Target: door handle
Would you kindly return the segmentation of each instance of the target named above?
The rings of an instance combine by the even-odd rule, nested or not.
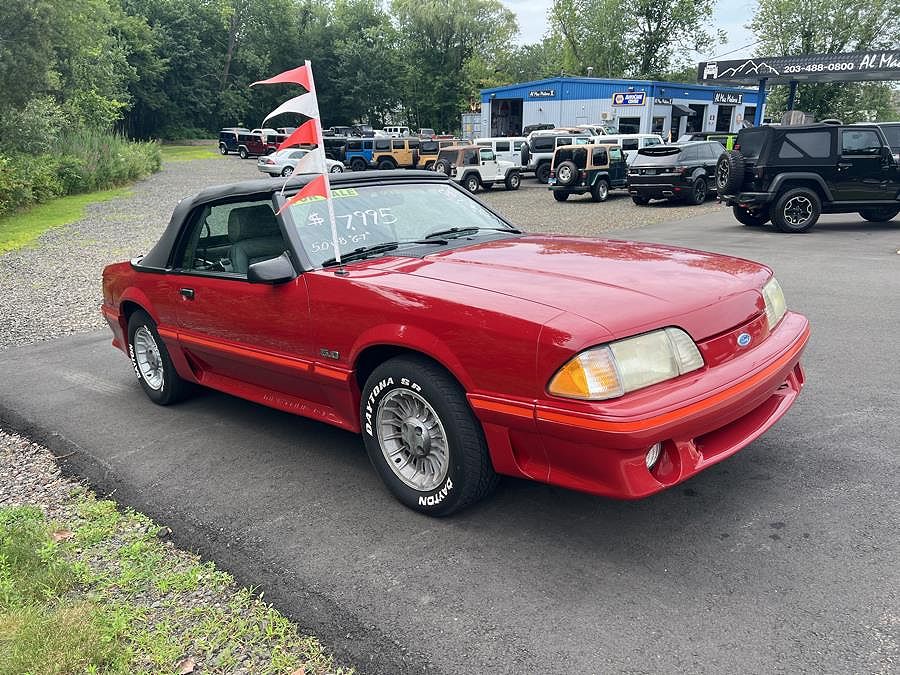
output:
[[[184,298],[189,300],[193,300],[195,295],[194,289],[188,288],[181,288],[180,293]]]
[[[839,162],[838,161],[837,166],[839,170],[846,169],[847,169],[853,166],[852,163],[848,162]]]

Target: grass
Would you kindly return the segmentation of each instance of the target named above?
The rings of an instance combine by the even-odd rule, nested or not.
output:
[[[48,523],[40,509],[26,506],[0,509],[0,675],[31,673],[177,673],[190,658],[199,672],[232,672],[240,668],[263,674],[304,672],[310,675],[352,672],[336,667],[317,639],[300,634],[298,628],[248,588],[238,588],[228,574],[190,554],[178,551],[157,536],[158,526],[143,515],[130,511],[122,513],[112,501],[98,500],[87,492],[75,496],[65,523]]]
[[[0,254],[26,246],[34,241],[47,230],[74,222],[82,218],[88,205],[109,200],[130,194],[130,190],[126,188],[117,188],[108,190],[59,198],[33,207],[27,210],[0,218]]]
[[[161,154],[164,162],[175,161],[188,161],[202,159],[211,159],[224,157],[219,152],[217,146],[213,145],[161,145]]]

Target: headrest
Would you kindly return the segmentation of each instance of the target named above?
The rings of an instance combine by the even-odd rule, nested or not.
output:
[[[230,241],[234,243],[242,240],[274,236],[280,236],[280,232],[276,218],[270,206],[262,204],[247,207],[235,208],[229,213],[228,226],[228,236]]]

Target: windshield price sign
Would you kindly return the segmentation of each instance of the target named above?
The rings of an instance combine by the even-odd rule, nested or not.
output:
[[[612,104],[615,106],[643,106],[645,103],[646,93],[642,91],[638,92],[632,92],[614,93],[612,96]]]

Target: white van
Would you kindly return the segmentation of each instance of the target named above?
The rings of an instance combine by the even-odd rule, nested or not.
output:
[[[410,136],[410,131],[409,127],[405,126],[386,126],[384,130],[388,136],[396,138],[402,137],[406,137]]]
[[[601,143],[617,143],[622,149],[625,155],[627,165],[631,165],[637,155],[637,150],[647,147],[662,144],[663,140],[661,136],[654,134],[613,134],[594,137],[594,142]]]
[[[521,149],[526,139],[523,137],[490,137],[486,138],[478,138],[474,139],[474,143],[479,146],[491,148],[494,152],[497,159],[512,162],[515,167],[521,166]]]

